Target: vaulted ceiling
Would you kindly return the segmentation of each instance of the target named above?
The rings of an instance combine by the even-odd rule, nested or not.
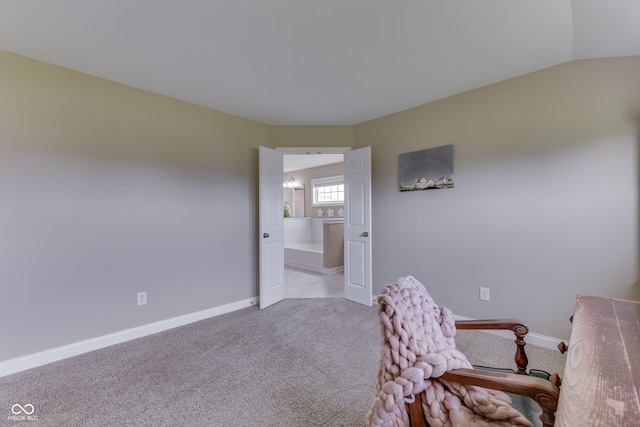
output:
[[[334,125],[359,123],[499,81],[576,59],[640,55],[640,0],[192,0],[3,0],[0,4],[0,49],[265,123],[293,125]]]

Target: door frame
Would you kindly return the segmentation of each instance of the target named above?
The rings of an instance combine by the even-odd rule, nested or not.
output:
[[[292,155],[292,154],[296,155],[307,154],[311,155],[316,154],[343,154],[353,149],[350,147],[276,147],[275,150],[280,152],[284,155]]]

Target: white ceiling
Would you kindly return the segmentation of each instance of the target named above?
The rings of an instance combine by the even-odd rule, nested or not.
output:
[[[0,5],[0,49],[19,54],[269,124],[306,125],[355,124],[495,82],[579,58],[640,55],[640,0],[193,0],[1,0]]]

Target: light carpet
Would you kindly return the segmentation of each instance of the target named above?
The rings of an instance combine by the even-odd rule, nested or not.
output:
[[[363,426],[373,398],[381,346],[380,329],[376,307],[367,307],[339,298],[321,299],[287,299],[264,310],[252,307],[8,376],[0,379],[0,425],[80,426]],[[491,359],[497,350],[504,349],[512,356],[515,345],[509,340],[480,332],[461,331],[456,343],[474,364]],[[528,346],[530,365],[550,370],[565,363],[551,351]],[[13,404],[32,405],[39,421],[27,422],[9,420]]]

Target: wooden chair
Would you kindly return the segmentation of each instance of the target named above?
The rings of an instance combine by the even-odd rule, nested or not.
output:
[[[543,426],[548,427],[553,426],[560,392],[561,378],[555,374],[546,379],[531,375],[527,371],[528,360],[524,348],[526,344],[524,339],[529,330],[520,320],[510,319],[505,320],[495,319],[489,320],[478,320],[456,321],[456,330],[512,330],[515,336],[516,350],[514,358],[517,368],[513,373],[479,369],[458,369],[449,371],[440,377],[444,380],[469,385],[473,385],[519,395],[527,397],[536,401],[542,410],[539,416]],[[423,413],[420,395],[416,395],[414,402],[408,405],[409,416],[412,427],[429,427]]]
[[[392,425],[402,418],[402,423],[409,422],[412,427],[428,426],[427,420],[436,417],[444,423],[452,414],[460,423],[461,417],[471,420],[476,416],[490,420],[494,415],[505,422],[527,423],[523,418],[546,427],[553,426],[560,392],[560,377],[535,370],[527,371],[528,360],[525,350],[525,337],[529,330],[519,319],[499,320],[459,321],[455,322],[449,310],[436,304],[421,283],[411,276],[406,276],[383,288],[378,300],[383,342],[383,349],[376,396],[368,417],[370,426]],[[455,330],[511,330],[515,336],[515,370],[471,366],[465,356],[455,349]],[[487,393],[481,389],[490,389],[511,394],[513,407],[508,409],[508,401],[498,393]],[[494,405],[497,413],[484,411]],[[526,411],[519,410],[521,405],[527,407]],[[422,402],[428,395],[430,400]]]

